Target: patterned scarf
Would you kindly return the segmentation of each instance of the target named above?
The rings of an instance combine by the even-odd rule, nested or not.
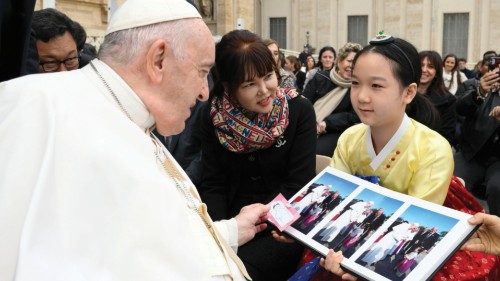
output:
[[[210,115],[215,128],[215,132],[221,144],[227,149],[236,153],[246,153],[270,147],[285,131],[288,125],[288,113],[289,115],[288,101],[298,95],[295,89],[284,89],[278,88],[273,104],[272,110],[266,114],[258,114],[251,119],[245,116],[243,108],[232,101],[224,94],[222,98],[214,98],[212,101]]]

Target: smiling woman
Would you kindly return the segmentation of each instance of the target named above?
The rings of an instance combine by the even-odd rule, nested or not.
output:
[[[309,101],[297,95],[294,89],[281,89],[278,85],[277,73],[278,68],[271,52],[257,35],[245,30],[240,30],[227,33],[216,47],[216,55],[215,84],[208,103],[201,113],[202,150],[203,176],[200,192],[208,207],[209,214],[215,219],[229,219],[244,206],[253,203],[268,203],[280,192],[288,199],[315,176],[315,151],[316,141],[314,111]],[[263,232],[238,249],[238,254],[244,263],[253,280],[285,280],[294,273],[302,252],[302,247],[297,244],[285,244],[275,241],[269,232]]]

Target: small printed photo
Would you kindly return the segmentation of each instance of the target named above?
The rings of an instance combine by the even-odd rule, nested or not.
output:
[[[291,204],[297,211],[300,215],[300,218],[291,225],[293,227],[305,235],[310,231],[329,213],[336,207],[358,187],[356,184],[336,176],[328,173],[325,173],[310,185],[304,188],[296,197],[292,199]]]
[[[326,247],[337,251],[342,250],[344,256],[348,258],[366,241],[367,241],[376,230],[404,204],[404,202],[388,197],[368,189],[364,189],[351,201],[344,208],[334,215],[332,219],[325,225],[314,235],[313,239]]]
[[[267,216],[267,220],[277,227],[281,232],[287,227],[293,223],[300,216],[294,208],[290,204],[281,193],[267,205],[271,208]]]
[[[403,280],[447,234],[458,222],[458,220],[417,206],[410,206],[375,241],[355,262],[391,280]]]

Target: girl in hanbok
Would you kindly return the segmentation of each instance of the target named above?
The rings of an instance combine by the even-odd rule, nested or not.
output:
[[[412,44],[404,40],[383,34],[379,34],[354,58],[351,91],[351,102],[362,123],[349,128],[341,135],[330,166],[348,173],[363,176],[376,176],[380,178],[380,186],[439,204],[443,204],[453,174],[453,158],[450,145],[440,134],[409,118],[405,113],[406,106],[415,98],[421,75],[420,58],[417,50]],[[338,268],[338,263],[328,261],[331,268]]]

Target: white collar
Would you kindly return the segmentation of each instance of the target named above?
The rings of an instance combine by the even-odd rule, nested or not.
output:
[[[371,131],[369,126],[366,135],[366,141],[367,149],[369,156],[372,160],[369,166],[375,171],[382,163],[390,153],[397,145],[403,136],[410,123],[410,118],[405,114],[401,123],[398,129],[388,142],[383,148],[378,155],[376,155],[371,137]]]
[[[133,122],[137,125],[144,131],[154,125],[155,121],[152,115],[142,101],[127,83],[110,67],[105,63],[95,58],[92,62],[102,77],[112,90],[124,108],[128,113]],[[105,97],[119,108],[119,106],[114,99],[111,93],[106,89]],[[93,75],[99,76],[95,72],[89,64],[90,72],[93,72]],[[105,89],[104,82],[100,81],[103,85]]]

